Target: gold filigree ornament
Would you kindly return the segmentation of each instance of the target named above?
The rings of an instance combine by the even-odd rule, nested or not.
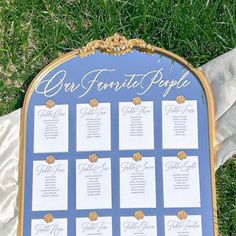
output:
[[[89,219],[92,221],[96,221],[97,220],[99,216],[98,216],[97,212],[93,211],[95,212],[91,212],[89,215]]]
[[[140,97],[136,97],[134,98],[133,99],[133,104],[136,105],[140,105],[142,101]]]
[[[139,220],[143,219],[145,215],[143,211],[141,210],[137,211],[135,213],[135,217],[138,221]]]
[[[186,99],[183,95],[180,95],[179,97],[178,95],[176,99],[177,103],[181,104],[185,103]]]
[[[99,101],[96,99],[91,99],[89,104],[90,104],[91,107],[97,107],[99,105]]]
[[[97,162],[98,158],[99,157],[95,154],[91,154],[90,156],[89,154],[89,160],[92,164],[93,163]]]
[[[187,158],[187,153],[183,151],[180,151],[180,153],[179,151],[177,155],[178,159],[183,160]]]
[[[46,107],[50,109],[54,107],[55,106],[55,102],[52,100],[48,100],[46,103]]]
[[[142,155],[142,154],[138,152],[133,154],[133,159],[136,161],[141,161],[143,156]]]
[[[54,219],[53,215],[50,213],[48,214],[46,214],[43,219],[44,219],[45,222],[48,223],[52,222]]]
[[[56,159],[53,155],[49,155],[48,157],[47,155],[46,162],[49,164],[53,164],[54,163]]]
[[[117,33],[112,36],[107,38],[104,40],[96,40],[89,42],[86,46],[79,49],[77,54],[82,58],[87,57],[85,56],[91,55],[96,53],[96,50],[99,50],[105,53],[107,53],[115,55],[122,55],[133,50],[134,48],[140,51],[144,51],[147,53],[154,53],[155,49],[157,49],[157,47],[151,45],[146,43],[144,40],[138,39],[133,39],[129,40],[125,37]]]
[[[177,216],[180,220],[184,220],[187,219],[187,213],[183,210],[181,211],[179,211],[177,215]]]

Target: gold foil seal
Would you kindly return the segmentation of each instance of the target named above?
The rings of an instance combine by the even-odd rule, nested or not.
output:
[[[181,211],[179,211],[177,215],[177,216],[180,220],[184,220],[187,219],[187,213],[183,210]]]
[[[140,97],[136,97],[134,98],[133,99],[133,104],[136,105],[140,105],[142,101]]]
[[[183,160],[187,158],[187,153],[183,151],[180,151],[180,153],[179,151],[177,155],[178,159]]]
[[[97,99],[91,99],[89,104],[90,104],[91,107],[96,107],[100,104],[99,103]]]
[[[47,155],[46,162],[49,164],[53,164],[55,161],[56,160],[54,156],[53,155],[49,155],[48,157]]]
[[[48,223],[52,222],[54,218],[52,214],[50,213],[46,215],[45,214],[44,218],[43,218],[46,223]]]
[[[96,221],[98,219],[98,215],[97,212],[93,211],[95,212],[91,212],[89,215],[89,219],[92,221]]]
[[[181,96],[177,96],[176,99],[177,103],[181,104],[185,103],[186,99],[183,95],[179,95]]]
[[[91,154],[90,156],[89,154],[89,161],[92,163],[97,162],[98,158],[99,157],[95,154]]]
[[[145,215],[143,211],[141,210],[137,211],[135,213],[135,217],[138,221],[139,220],[143,219]]]
[[[133,154],[133,159],[136,161],[141,161],[142,159],[142,154],[138,152]]]
[[[55,102],[52,100],[48,100],[46,103],[46,107],[50,109],[54,107],[55,106]]]

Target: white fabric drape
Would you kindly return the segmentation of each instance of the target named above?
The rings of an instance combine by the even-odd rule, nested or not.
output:
[[[229,52],[222,55],[223,56],[218,57],[207,63],[201,67],[207,76],[213,90],[215,100],[216,112],[215,116],[216,122],[216,135],[214,145],[217,152],[217,169],[221,165],[225,163],[233,154],[236,154],[236,48]]]
[[[18,208],[17,204],[18,186],[18,172],[19,150],[19,143],[20,121],[20,110],[16,111],[3,117],[0,117],[0,236],[16,236],[17,228],[17,222]]]
[[[217,151],[217,168],[227,160],[234,154],[236,154],[236,49],[233,50],[207,63],[201,67],[206,74],[209,81],[215,94],[216,106],[216,120],[217,128],[214,146]],[[17,222],[18,208],[17,204],[18,184],[18,172],[19,150],[20,115],[21,111],[20,109],[10,114],[2,117],[0,117],[0,236],[16,236],[17,228]]]

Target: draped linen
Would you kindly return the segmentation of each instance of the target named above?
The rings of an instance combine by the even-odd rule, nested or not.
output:
[[[214,147],[217,152],[216,169],[224,163],[234,154],[236,154],[236,49],[234,49],[200,67],[205,73],[211,85],[215,98],[216,114],[215,118],[216,126],[216,136],[214,142]],[[18,174],[19,150],[19,144],[20,140],[19,136],[20,128],[20,120],[21,108],[8,115],[0,117],[0,236],[17,236],[17,227],[18,207],[17,203],[18,187]]]
[[[18,173],[19,151],[19,142],[20,122],[20,118],[21,110],[18,110],[10,114],[2,117],[0,117],[0,236],[16,236],[17,228],[17,223],[18,207],[17,203],[18,187]]]
[[[209,81],[214,95],[216,112],[215,115],[216,129],[216,133],[214,143],[214,147],[217,153],[217,157],[216,168],[218,168],[226,162],[232,155],[236,154],[236,48],[212,60],[201,67],[201,68],[205,73]]]

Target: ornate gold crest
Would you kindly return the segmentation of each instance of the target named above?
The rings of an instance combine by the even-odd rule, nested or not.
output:
[[[121,55],[131,51],[135,48],[141,51],[144,51],[148,53],[154,53],[154,52],[157,47],[151,45],[146,43],[144,40],[138,39],[134,39],[128,40],[127,38],[116,33],[112,36],[107,38],[104,40],[95,40],[90,42],[84,47],[78,50],[78,55],[82,58],[95,53],[97,49],[102,51],[103,52],[115,55]]]

